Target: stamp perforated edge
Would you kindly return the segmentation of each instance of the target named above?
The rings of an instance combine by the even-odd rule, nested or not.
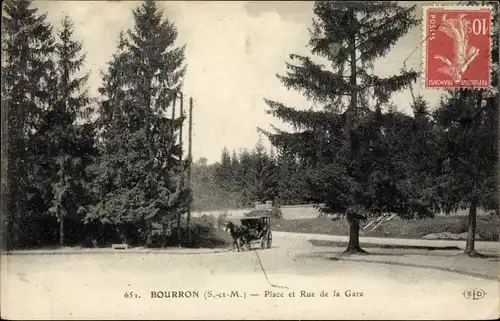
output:
[[[492,55],[491,57],[492,46],[494,11],[494,7],[491,5],[461,5],[445,3],[447,4],[434,3],[434,4],[422,6],[422,40],[421,63],[422,73],[421,71],[420,85],[421,89],[430,90],[442,90],[446,88],[426,87],[426,69],[427,47],[427,11],[433,8],[456,9],[474,11],[482,9],[489,10],[491,13],[489,43],[490,41],[490,49],[488,53],[489,72],[488,74],[489,88],[459,87],[452,87],[448,89],[467,89],[471,90],[492,89]]]

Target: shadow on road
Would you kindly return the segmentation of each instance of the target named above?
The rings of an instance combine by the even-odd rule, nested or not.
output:
[[[368,252],[368,254],[358,255],[351,255],[343,253],[343,251],[339,249],[339,251],[316,251],[311,253],[307,253],[299,254],[297,256],[305,258],[315,258],[328,256],[328,259],[343,258],[343,257],[364,256],[362,257],[369,256],[404,256],[407,254],[403,253],[398,253],[376,252]]]
[[[258,251],[261,252],[261,251],[276,250],[280,248],[279,246],[270,246],[272,247],[263,249],[259,247],[253,247],[250,249],[246,249],[240,248],[240,252]],[[235,249],[230,249],[227,251],[237,253],[239,252]]]
[[[377,244],[373,244],[367,243],[369,244],[363,244],[362,248],[371,248],[394,249],[412,249],[433,251],[434,250],[460,250],[460,248],[455,246],[451,246],[433,247],[426,246],[404,245],[395,245]],[[313,245],[321,247],[346,247],[348,243],[346,242],[341,242],[325,240],[318,240],[312,239],[308,241]]]
[[[407,250],[387,252],[381,249],[370,251],[368,255],[347,255],[343,253],[343,248],[333,248],[329,251],[315,251],[311,253],[305,253],[297,254],[296,257],[308,260],[323,260],[332,262],[349,261],[360,262],[372,264],[382,264],[434,270],[447,272],[491,280],[500,280],[497,271],[497,264],[495,262],[500,260],[498,254],[489,254],[487,259],[478,268],[477,259],[469,257],[462,252],[450,251],[446,252],[442,251],[432,251],[414,250],[410,252]]]

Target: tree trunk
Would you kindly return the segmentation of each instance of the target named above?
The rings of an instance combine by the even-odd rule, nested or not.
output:
[[[146,247],[148,247],[148,248],[152,246],[152,231],[151,227],[148,226],[147,230],[146,243]]]
[[[348,133],[347,137],[349,141],[350,151],[350,158],[353,159],[357,153],[356,147],[353,145],[352,136],[351,138],[354,123],[354,119],[357,119],[357,102],[358,88],[357,83],[356,48],[356,41],[355,35],[352,34],[350,50],[350,69],[351,73],[350,78],[350,90],[351,96],[350,107],[347,114],[347,121],[346,125]],[[350,254],[368,254],[360,248],[359,241],[359,235],[360,227],[358,218],[352,217],[348,218],[349,228],[349,242],[347,248],[343,253]],[[355,20],[355,14],[353,10],[350,14],[353,21]]]
[[[117,226],[115,229],[120,239],[120,242],[123,244],[127,244],[127,239],[126,234],[123,227],[121,226]]]
[[[177,213],[177,235],[178,245],[180,248],[182,240],[181,227],[181,212]]]
[[[476,255],[475,246],[476,225],[477,211],[477,199],[473,198],[470,204],[468,220],[468,229],[466,242],[465,253],[469,255],[470,256]]]
[[[59,234],[60,232],[59,241],[59,245],[62,247],[64,244],[64,215],[61,213],[60,212],[59,219]]]
[[[349,254],[367,254],[367,252],[362,249],[361,248],[359,242],[359,231],[360,229],[359,220],[355,218],[351,219],[348,219],[349,227],[349,242],[347,247],[344,253]]]
[[[358,93],[357,80],[357,70],[356,59],[357,61],[356,52],[356,37],[353,33],[351,40],[350,57],[351,60],[350,65],[351,68],[350,83],[351,98],[350,105],[351,112],[347,115],[348,125],[348,130],[352,130],[351,126],[353,122],[350,122],[352,116],[357,116],[357,97]],[[352,11],[352,20],[355,20],[355,15]]]
[[[16,188],[16,192],[15,194],[13,193],[17,198],[13,207],[14,211],[13,216],[14,216],[13,229],[13,247],[16,248],[20,248],[21,246],[21,220],[19,204],[18,190]]]
[[[162,222],[162,236],[161,240],[162,240],[161,246],[162,248],[166,246],[167,232],[167,224],[164,222]]]

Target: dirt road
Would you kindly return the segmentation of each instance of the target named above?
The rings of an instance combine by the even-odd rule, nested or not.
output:
[[[188,255],[133,253],[66,255],[16,255],[2,256],[1,294],[1,312],[3,318],[16,319],[180,319],[371,319],[464,319],[493,318],[499,316],[499,282],[449,272],[386,264],[375,264],[359,261],[328,260],[323,256],[309,255],[316,250],[303,238],[290,234],[276,233],[272,249],[255,251]],[[480,293],[487,293],[483,298],[479,298]]]

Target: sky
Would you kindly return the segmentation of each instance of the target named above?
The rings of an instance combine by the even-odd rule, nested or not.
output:
[[[184,81],[183,92],[186,97],[193,97],[193,159],[204,157],[211,163],[219,160],[224,146],[230,150],[253,149],[259,137],[257,127],[269,130],[271,124],[283,129],[290,129],[287,125],[267,114],[264,98],[281,102],[293,107],[308,108],[311,104],[297,92],[287,90],[277,79],[276,74],[285,74],[285,65],[291,53],[310,55],[310,50],[306,46],[309,39],[308,29],[312,23],[314,2],[310,1],[279,2],[275,1],[159,1],[158,5],[164,10],[164,16],[176,25],[178,32],[177,47],[186,43],[186,55],[187,73]],[[34,1],[35,6],[42,12],[46,12],[49,21],[57,27],[65,14],[71,17],[75,26],[75,38],[83,43],[83,47],[86,52],[86,67],[90,73],[88,86],[91,93],[97,97],[97,89],[101,84],[100,70],[106,70],[107,63],[116,49],[119,31],[133,27],[132,9],[137,8],[139,1]],[[401,39],[384,59],[375,63],[375,73],[382,77],[398,73],[407,58],[406,67],[420,71],[422,64],[421,51],[422,29],[419,25]],[[411,94],[406,91],[393,95],[392,100],[402,112],[410,112]],[[414,87],[415,92],[423,95],[433,107],[439,99],[441,91],[422,89],[420,80]],[[417,8],[417,18],[422,16],[422,1]],[[187,123],[183,140],[187,142]],[[264,144],[270,149],[270,143],[264,138]],[[406,2],[401,5],[411,5],[418,2]]]

